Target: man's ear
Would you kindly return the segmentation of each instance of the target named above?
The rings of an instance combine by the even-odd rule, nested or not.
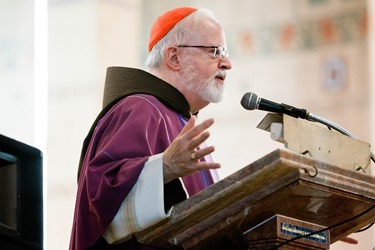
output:
[[[165,58],[167,66],[174,70],[178,70],[180,69],[180,65],[178,49],[175,47],[170,46],[166,50]]]

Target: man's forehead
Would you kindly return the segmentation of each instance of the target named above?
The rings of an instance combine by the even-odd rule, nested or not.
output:
[[[204,24],[196,25],[190,29],[189,29],[187,38],[188,36],[188,41],[192,41],[204,44],[215,45],[220,45],[226,48],[225,34],[220,24],[213,20],[209,20],[209,21],[202,23]]]

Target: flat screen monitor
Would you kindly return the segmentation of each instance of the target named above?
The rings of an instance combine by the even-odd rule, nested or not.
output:
[[[43,249],[43,160],[42,152],[36,148],[23,143],[0,134],[0,249]]]

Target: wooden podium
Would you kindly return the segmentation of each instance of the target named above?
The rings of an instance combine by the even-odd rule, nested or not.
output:
[[[147,244],[168,249],[266,249],[329,249],[330,244],[375,222],[375,177],[357,170],[368,168],[367,159],[363,162],[350,156],[359,154],[355,150],[362,146],[362,151],[366,151],[365,158],[369,157],[369,146],[360,142],[353,146],[353,141],[346,142],[347,138],[342,138],[331,130],[322,138],[330,143],[317,142],[314,138],[304,138],[300,135],[289,133],[293,131],[309,130],[304,134],[314,134],[308,126],[285,117],[282,122],[284,131],[276,130],[285,137],[277,136],[277,140],[301,150],[312,152],[309,156],[289,149],[277,149],[174,207],[170,216],[151,227],[135,234],[138,241]],[[351,143],[344,152],[346,156],[340,157],[344,143]],[[341,163],[343,158],[348,166],[343,167],[332,163],[337,162]],[[362,169],[357,166],[366,164]],[[266,124],[265,128],[272,127]],[[296,141],[296,136],[301,139]]]
[[[276,220],[292,219],[289,228],[297,227],[307,232],[311,230],[317,230],[339,224],[332,229],[324,231],[326,236],[318,236],[319,240],[300,239],[284,245],[285,249],[329,249],[330,244],[370,224],[375,222],[375,177],[355,171],[349,170],[314,160],[303,155],[284,149],[278,149],[272,152],[174,207],[171,216],[148,229],[137,233],[136,237],[140,242],[164,248],[183,249],[274,249],[283,242],[296,236],[294,228],[282,235],[278,231],[282,225]],[[355,217],[366,211],[363,215]]]

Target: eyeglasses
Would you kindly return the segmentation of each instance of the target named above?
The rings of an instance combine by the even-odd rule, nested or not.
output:
[[[224,57],[229,58],[229,53],[224,47],[219,45],[217,46],[207,46],[191,45],[193,46],[185,45],[179,45],[176,47],[185,48],[190,48],[188,47],[195,48],[204,48],[215,49],[211,52],[213,52],[213,57],[223,59]]]

